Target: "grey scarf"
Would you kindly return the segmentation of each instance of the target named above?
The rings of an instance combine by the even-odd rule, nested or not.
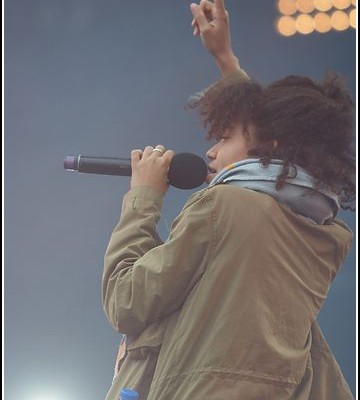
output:
[[[269,165],[264,166],[259,159],[251,158],[234,163],[230,165],[218,173],[209,184],[209,187],[219,184],[232,184],[267,194],[271,196],[281,203],[289,207],[293,212],[309,218],[319,224],[323,224],[328,220],[334,219],[340,207],[339,202],[339,196],[329,190],[322,188],[316,188],[314,178],[299,166],[291,166],[286,183],[280,190],[275,189],[278,176],[281,172],[283,165],[283,160],[272,160]]]

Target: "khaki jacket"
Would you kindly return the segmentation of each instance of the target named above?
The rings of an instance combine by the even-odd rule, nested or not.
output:
[[[103,304],[106,315],[115,329],[127,336],[127,350],[117,364],[118,372],[105,400],[117,400],[121,387],[129,387],[139,391],[141,400],[349,400],[353,398],[338,366],[320,331],[316,318],[327,295],[330,285],[340,268],[350,248],[352,236],[345,224],[337,220],[325,225],[318,225],[295,214],[268,195],[231,185],[218,185],[197,192],[190,198],[173,224],[168,240],[163,244],[156,233],[156,225],[160,215],[163,197],[150,187],[137,187],[128,192],[124,198],[120,221],[114,230],[106,252],[103,279]]]

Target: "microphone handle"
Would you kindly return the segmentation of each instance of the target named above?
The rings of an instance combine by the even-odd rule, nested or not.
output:
[[[77,162],[74,169],[80,172],[89,173],[109,175],[131,176],[131,162],[130,158],[97,157],[87,156],[82,156],[80,154],[77,158]],[[116,163],[113,162],[116,161]]]
[[[191,153],[177,153],[172,159],[167,176],[169,180],[170,185],[180,189],[192,189],[197,187],[204,183],[207,173],[207,166],[204,160],[200,157]],[[67,156],[64,161],[64,167],[66,170],[97,174],[110,175],[131,176],[132,172],[131,167],[131,159],[127,158],[121,158],[99,157],[77,155],[79,156]]]

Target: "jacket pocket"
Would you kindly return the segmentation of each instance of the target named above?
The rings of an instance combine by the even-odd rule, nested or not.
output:
[[[125,361],[130,362],[131,359],[136,360],[146,359],[150,356],[157,359],[158,354],[159,354],[167,324],[167,320],[165,321],[157,322],[152,324],[136,337],[133,336],[123,335],[120,344],[117,357],[115,364],[114,379],[116,378]]]
[[[154,323],[147,327],[141,334],[136,337],[127,337],[127,353],[132,357],[136,359],[146,357],[150,354],[158,354],[160,350],[163,340],[168,320],[166,319],[159,322]]]
[[[168,320],[167,320],[155,323],[146,328],[141,334],[136,337],[124,336],[121,343],[118,357],[115,369],[115,373],[112,386],[105,400],[113,400],[118,398],[119,392],[122,387],[131,387],[139,392],[141,398],[146,399],[152,382],[165,332],[167,326]]]

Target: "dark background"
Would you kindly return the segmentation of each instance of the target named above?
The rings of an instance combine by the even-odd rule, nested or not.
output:
[[[62,161],[66,155],[84,155],[128,157],[131,149],[161,143],[177,152],[188,151],[204,156],[208,145],[204,139],[205,134],[195,113],[183,109],[189,95],[213,82],[219,75],[214,62],[202,47],[200,40],[192,36],[190,1],[176,0],[133,1],[112,0],[6,0],[5,5],[5,137],[4,257],[5,296],[5,400],[103,400],[111,383],[119,336],[108,324],[101,306],[101,281],[103,257],[111,232],[120,215],[121,200],[129,185],[129,178],[93,175],[65,172]],[[275,0],[227,0],[226,5],[230,13],[234,49],[243,67],[254,78],[265,84],[289,74],[300,74],[320,79],[329,68],[345,76],[355,98],[356,76],[356,47],[355,30],[286,38],[279,35],[274,28],[277,12]],[[356,279],[355,246],[335,281],[319,319],[323,331],[351,387],[355,393],[355,315]],[[167,195],[159,230],[164,239],[168,227],[191,192],[171,188]],[[355,213],[343,212],[339,215],[355,232]]]

